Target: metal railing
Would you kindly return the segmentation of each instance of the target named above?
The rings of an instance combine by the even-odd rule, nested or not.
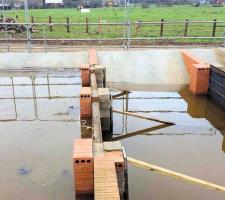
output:
[[[41,101],[45,101],[45,104],[50,103],[54,105],[54,100],[60,100],[65,101],[65,99],[72,99],[73,102],[75,99],[79,99],[79,89],[81,85],[80,75],[78,71],[72,75],[40,75],[25,77],[21,77],[29,80],[24,81],[16,80],[17,77],[10,76],[4,77],[6,76],[0,77],[0,89],[1,93],[0,98],[1,103],[6,103],[12,106],[12,108],[7,110],[2,110],[0,118],[0,122],[13,121],[58,121],[69,122],[80,121],[72,116],[66,118],[62,118],[64,116],[52,116],[49,118],[43,118],[39,113],[40,109],[44,109],[40,102]],[[34,113],[25,118],[18,117],[18,108],[22,104],[26,105],[29,101],[32,105],[29,109],[29,113]],[[77,92],[71,95],[66,94],[65,92],[61,92],[61,95],[55,92],[59,87],[63,87],[64,90],[66,87],[70,87],[71,92],[73,92],[74,88],[77,87]],[[40,89],[46,90],[46,94],[41,94]],[[9,113],[13,113],[13,117],[7,118]],[[4,89],[8,91],[5,95]],[[75,106],[72,106],[74,110]]]
[[[168,21],[162,20],[157,22],[146,22],[142,21],[130,22],[99,22],[95,23],[91,22],[86,22],[72,23],[73,22],[62,23],[0,23],[0,28],[3,27],[0,31],[0,43],[1,49],[7,49],[7,51],[15,49],[28,49],[30,53],[34,49],[42,49],[46,52],[50,49],[59,46],[64,48],[77,47],[88,47],[92,46],[105,47],[122,47],[128,49],[133,47],[150,45],[158,42],[171,41],[175,44],[191,43],[222,43],[225,38],[224,33],[225,21],[219,21],[215,20],[209,21],[191,21],[187,20],[183,21]],[[15,27],[25,27],[26,31],[17,32],[12,28],[12,24]]]

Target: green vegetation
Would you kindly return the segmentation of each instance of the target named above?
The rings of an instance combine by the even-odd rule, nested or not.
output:
[[[163,19],[166,21],[184,21],[185,19],[194,20],[200,20],[211,21],[214,19],[221,20],[225,20],[225,7],[216,7],[208,6],[195,7],[187,6],[159,7],[155,6],[145,9],[138,7],[130,7],[130,20],[135,23],[137,20],[144,21],[159,21]],[[53,23],[61,22],[66,23],[66,18],[69,17],[70,22],[85,22],[87,17],[89,22],[98,22],[100,17],[103,22],[123,22],[124,18],[124,8],[96,8],[92,9],[90,13],[82,13],[75,9],[44,9],[30,10],[30,16],[33,16],[34,22],[48,22],[48,17],[51,16]],[[88,34],[86,31],[86,25],[78,26],[70,26],[70,31],[68,34],[66,26],[53,25],[53,31],[51,32],[49,27],[46,27],[48,37],[53,38],[122,38],[124,34],[124,27],[121,25],[115,25],[113,26],[105,25],[101,27],[98,25],[88,25]],[[139,28],[134,23],[131,27],[131,37],[160,37],[160,24],[154,25],[148,25],[140,24]],[[206,24],[189,24],[188,27],[187,36],[212,36],[213,23],[208,23]],[[169,24],[165,24],[163,30],[163,36],[183,36],[185,27],[184,23]],[[5,15],[15,17],[17,14],[19,18],[19,22],[24,22],[24,13],[22,9],[18,11],[7,11]],[[215,36],[222,36],[225,28],[225,23],[221,24],[217,24]],[[33,37],[43,37],[42,32],[43,27],[37,26],[38,33],[32,33]]]
[[[189,5],[189,6],[160,7],[154,6],[147,9],[143,9],[139,7],[130,7],[130,19],[133,21],[140,19],[144,21],[159,21],[160,19],[171,20],[183,20],[187,19],[194,20],[214,20],[212,19],[225,20],[225,7],[217,7],[207,6],[197,7],[193,7]],[[68,17],[74,22],[79,22],[84,21],[84,18],[87,17],[94,22],[98,21],[99,16],[104,20],[112,22],[119,21],[123,21],[124,17],[124,8],[93,8],[90,13],[82,13],[75,9],[42,9],[30,10],[30,15],[35,16],[35,21],[40,22],[47,21],[47,16],[52,16],[55,22],[65,22],[66,17]],[[18,11],[8,11],[8,15],[15,16],[17,13],[22,23],[24,17],[23,9]]]

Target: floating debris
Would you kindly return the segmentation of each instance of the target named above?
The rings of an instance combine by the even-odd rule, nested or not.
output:
[[[22,166],[18,168],[18,174],[22,176],[28,175],[28,174],[32,172],[32,169],[28,167],[24,166]]]

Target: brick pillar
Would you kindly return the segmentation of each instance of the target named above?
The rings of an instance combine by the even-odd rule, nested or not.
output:
[[[92,65],[96,65],[97,63],[97,54],[95,49],[89,49],[89,64]]]
[[[189,88],[192,93],[197,94],[207,94],[208,92],[209,81],[210,67],[208,64],[193,64],[191,68],[190,69],[190,86]]]
[[[187,70],[189,76],[190,78],[191,73],[190,71],[192,67],[193,64],[200,64],[204,63],[203,61],[193,56],[188,52],[184,50],[182,50],[181,53],[182,56]]]
[[[82,83],[82,87],[90,87],[90,74],[89,65],[87,64],[83,64],[85,65],[81,65],[81,75]]]
[[[80,93],[80,116],[81,118],[90,117],[92,116],[92,112],[91,99],[91,87],[82,87]]]
[[[92,149],[92,139],[75,139],[74,143],[73,156],[74,179],[76,195],[83,194],[93,194],[94,192],[94,161]]]

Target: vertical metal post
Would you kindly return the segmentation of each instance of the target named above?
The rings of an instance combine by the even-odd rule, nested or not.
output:
[[[128,21],[127,34],[127,50],[129,50],[130,46],[130,42],[131,28],[131,23],[129,19]]]
[[[31,50],[31,36],[29,22],[29,17],[28,4],[27,0],[24,0],[25,17],[25,20],[27,25],[26,29],[27,39],[27,45],[28,51],[30,54]]]
[[[47,75],[47,80],[48,90],[48,94],[50,100],[51,97],[50,86],[49,75]]]
[[[127,93],[126,96],[126,110],[125,110],[127,113],[129,108],[128,107],[129,103],[128,105],[129,97],[129,93]]]
[[[47,35],[46,32],[46,24],[41,25],[44,27],[42,27],[43,29],[43,35],[44,47],[44,51],[47,52],[47,48],[46,35]]]
[[[10,52],[9,39],[9,35],[7,31],[6,35],[7,33],[7,51]]]
[[[37,108],[38,110],[37,105],[36,91],[35,86],[35,79],[32,75],[31,79],[32,81],[32,89],[33,95],[34,107],[35,115],[35,119],[38,119],[38,112]]]
[[[126,96],[126,112],[128,112],[129,108],[128,104],[129,98],[129,93],[127,93]],[[127,131],[125,131],[127,135],[128,131],[127,123],[128,119],[128,115],[126,115],[125,120],[125,129]]]
[[[5,25],[5,29],[6,33],[5,32],[6,37],[7,49],[8,53],[10,51],[9,40],[9,36],[8,29],[7,25]]]
[[[2,2],[2,10],[3,22],[4,22],[5,13],[4,6],[4,0],[0,1]]]
[[[15,91],[14,84],[13,77],[11,77],[11,82],[13,94],[14,107],[16,119],[16,121],[18,116],[17,112],[16,99],[15,95]]]
[[[125,163],[125,169],[124,174],[125,182],[124,186],[125,187],[124,190],[125,188],[124,197],[125,200],[129,200],[129,188],[128,173],[128,166],[127,157],[124,146],[123,145],[122,150]]]
[[[125,126],[125,115],[123,112],[122,121],[122,134],[124,134]],[[123,106],[122,110],[125,111],[125,97],[123,94],[122,99]]]
[[[7,33],[5,33],[7,48],[8,53],[9,51],[9,41],[8,28],[6,24],[5,26],[5,32]],[[3,19],[3,23],[5,23],[5,13],[4,0],[2,0],[2,15],[1,15]]]
[[[130,22],[129,7],[129,0],[125,0],[124,3],[124,42],[125,40],[124,45],[126,46],[124,46],[128,51],[130,47],[130,35],[131,31]]]

